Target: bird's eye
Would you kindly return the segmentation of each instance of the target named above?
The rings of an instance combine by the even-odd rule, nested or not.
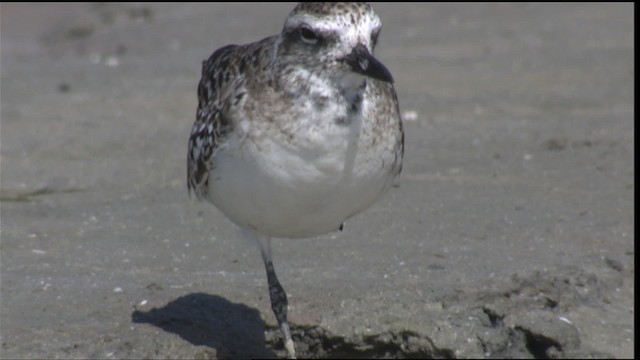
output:
[[[317,44],[320,38],[314,31],[306,27],[304,27],[299,30],[299,35],[301,40],[306,43],[309,44]]]

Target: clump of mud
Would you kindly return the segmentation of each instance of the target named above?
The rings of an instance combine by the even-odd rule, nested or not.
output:
[[[321,358],[386,359],[390,358],[399,359],[424,358],[454,358],[454,353],[449,350],[436,348],[431,340],[426,337],[410,331],[391,331],[365,336],[360,336],[350,339],[334,335],[322,327],[316,326],[293,326],[292,331],[292,336],[296,345],[297,356],[301,358]],[[268,346],[277,349],[283,347],[282,340],[278,328],[269,328],[266,333],[266,342]]]

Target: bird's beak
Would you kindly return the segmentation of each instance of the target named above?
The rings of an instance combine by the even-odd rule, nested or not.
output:
[[[369,77],[387,82],[393,83],[393,77],[387,68],[379,61],[372,56],[364,45],[360,44],[354,47],[351,53],[341,59],[344,62],[355,72]]]

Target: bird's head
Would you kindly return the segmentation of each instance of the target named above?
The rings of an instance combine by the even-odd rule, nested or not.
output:
[[[300,66],[312,72],[321,72],[329,74],[332,79],[342,82],[361,82],[366,77],[393,83],[392,76],[386,67],[372,55],[374,51],[382,25],[379,18],[373,11],[370,5],[363,3],[301,3],[294,8],[287,19],[277,41],[277,56],[282,63],[288,66]]]

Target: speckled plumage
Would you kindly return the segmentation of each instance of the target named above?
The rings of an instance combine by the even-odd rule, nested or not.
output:
[[[194,192],[197,198],[209,200],[232,221],[259,238],[265,266],[271,263],[269,237],[299,238],[319,235],[339,228],[346,219],[364,210],[389,188],[401,170],[404,150],[404,137],[397,99],[391,74],[372,54],[381,28],[380,20],[367,3],[301,3],[289,15],[281,33],[247,45],[229,45],[215,51],[202,65],[202,76],[198,88],[198,108],[188,145],[187,173],[189,190]]]

